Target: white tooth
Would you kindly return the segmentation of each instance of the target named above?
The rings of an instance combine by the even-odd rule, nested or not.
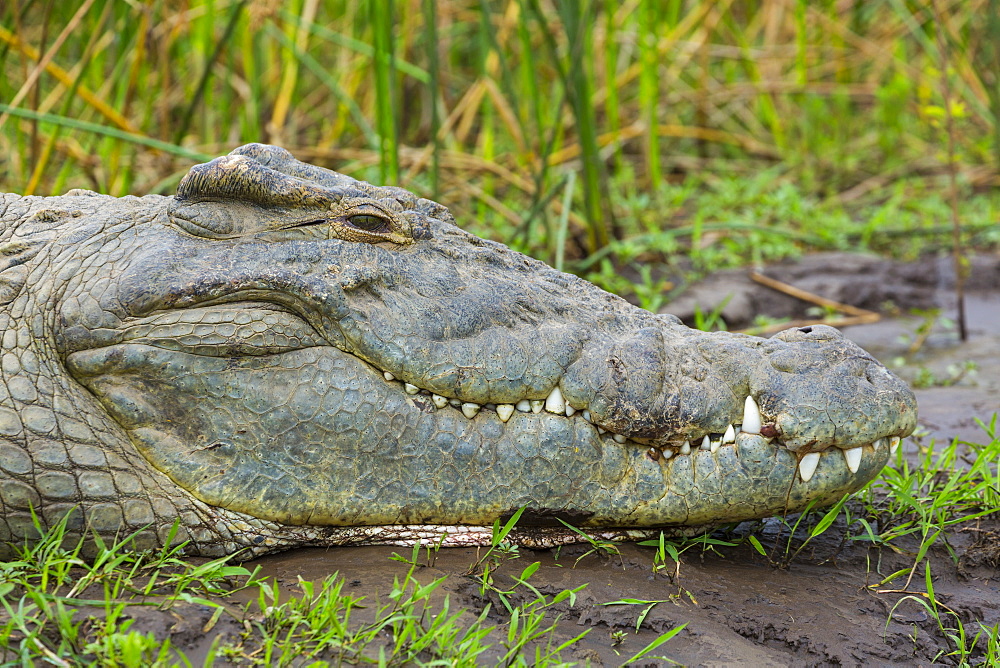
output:
[[[582,416],[586,421],[591,422],[591,416],[590,411],[586,409],[582,411]]]
[[[530,401],[526,399],[522,399],[515,404],[515,407],[518,411],[527,413],[531,411],[531,405]]]
[[[568,418],[576,413],[576,409],[567,403],[565,409],[565,413]]]
[[[515,409],[514,405],[510,404],[500,404],[496,406],[496,411],[498,416],[503,422],[507,422],[512,415]]]
[[[453,406],[457,408],[461,407],[463,403],[461,400],[452,398],[454,399],[449,399],[448,402]]]
[[[531,400],[530,402],[531,412],[537,414],[543,410],[545,402],[541,400]]]
[[[800,460],[798,466],[801,479],[803,483],[808,482],[812,477],[818,465],[820,458],[820,453],[816,452],[812,452],[803,456]]]
[[[607,430],[599,426],[597,428],[598,433],[602,435],[606,433],[608,431]]]
[[[420,388],[416,386],[409,383],[404,383],[404,390],[407,394],[414,395],[420,392]]]
[[[842,453],[845,459],[847,466],[852,473],[856,473],[860,465],[862,458],[862,447],[857,447],[847,450],[842,450]]]
[[[701,450],[710,451],[711,449],[711,440],[709,436],[705,435],[702,440],[700,447]]]
[[[885,439],[881,438],[875,440],[872,444],[873,449],[877,450],[885,444]]]
[[[613,439],[616,443],[623,444],[626,442],[627,438],[626,436],[619,434],[613,434]]]
[[[716,453],[721,446],[722,444],[722,440],[716,440],[711,442],[710,449],[711,453]]]
[[[476,416],[481,409],[481,407],[478,403],[466,402],[462,404],[461,409],[464,416],[470,419]]]
[[[391,381],[395,380],[395,376],[391,373],[387,371],[386,370],[383,374],[383,375],[386,381]]]
[[[680,455],[689,455],[691,451],[691,445],[689,440],[686,440],[683,444],[680,449]]]
[[[672,449],[668,448],[664,448],[661,452],[661,456],[664,460],[669,459],[674,455],[674,453]]]
[[[546,411],[559,414],[565,414],[566,406],[565,401],[558,386],[557,386],[552,389],[549,396],[545,400],[544,406]]]
[[[893,436],[889,438],[890,448],[890,454],[895,455],[899,447],[901,442],[901,438],[897,436]]]
[[[742,431],[746,433],[759,434],[762,424],[762,417],[758,406],[756,402],[749,394],[745,401],[744,415],[743,418]]]
[[[440,409],[445,407],[449,402],[447,398],[437,394],[432,394],[432,401],[435,406]]]
[[[735,443],[736,437],[736,433],[734,428],[731,423],[727,428],[724,435],[722,439],[722,443],[725,444]]]

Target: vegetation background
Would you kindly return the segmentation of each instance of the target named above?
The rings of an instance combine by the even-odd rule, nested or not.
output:
[[[636,293],[648,308],[665,286],[646,270],[638,287],[616,277],[622,265],[688,256],[694,272],[825,248],[862,248],[911,256],[950,241],[953,195],[967,242],[995,244],[1000,160],[1000,0],[623,0],[151,0],[8,0],[0,5],[0,190],[49,195],[79,186],[115,195],[171,192],[189,166],[253,140],[285,145],[297,156],[373,182],[398,184],[449,205],[462,225],[617,290]]]
[[[300,158],[373,182],[398,184],[449,205],[461,225],[600,283],[654,310],[665,301],[669,278],[677,269],[689,275],[821,249],[870,250],[908,258],[960,244],[1000,246],[1000,0],[1,0],[0,5],[0,191],[50,196],[78,186],[116,195],[171,192],[188,168],[253,140],[282,144]],[[407,574],[376,621],[355,631],[331,627],[320,598],[345,619],[355,602],[333,577],[278,605],[278,588],[237,565],[180,563],[174,551],[135,557],[124,540],[91,566],[63,548],[59,526],[44,541],[0,568],[0,661],[92,661],[106,665],[169,665],[184,655],[166,641],[133,629],[124,609],[151,595],[213,611],[209,628],[227,612],[250,632],[249,618],[220,603],[235,576],[259,593],[257,636],[232,646],[213,640],[204,665],[218,655],[265,665],[294,665],[332,649],[357,658],[391,626],[398,651],[477,658],[486,648],[485,614],[472,626],[444,613],[426,630],[429,595],[444,579],[422,585]],[[953,611],[935,598],[930,561],[964,525],[996,512],[1000,445],[993,416],[987,446],[954,442],[943,450],[920,446],[920,463],[896,456],[880,480],[823,515],[798,548],[764,548],[753,534],[748,542],[773,564],[785,566],[835,522],[846,539],[913,556],[913,562],[870,587],[907,578],[898,603],[921,605],[938,626],[939,656],[961,665],[1000,662],[1000,626]],[[512,616],[500,641],[510,662],[549,636],[548,608],[582,588],[544,596],[526,582],[539,563],[526,567],[517,581],[539,596],[513,608],[490,578],[497,558],[476,575],[484,591],[498,592]],[[652,572],[679,571],[682,551],[701,545],[702,554],[727,544],[704,536],[679,544],[660,541]],[[66,606],[105,606],[102,622],[83,628]],[[650,652],[680,630],[665,631],[639,653]],[[310,624],[321,631],[300,638],[287,629]],[[497,554],[503,531],[486,555]]]

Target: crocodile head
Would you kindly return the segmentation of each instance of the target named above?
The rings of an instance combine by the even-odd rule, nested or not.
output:
[[[861,349],[825,325],[792,329],[768,339],[690,330],[675,318],[643,311],[583,280],[459,229],[446,208],[401,189],[377,187],[297,161],[284,149],[252,144],[190,171],[173,198],[143,198],[89,223],[87,215],[50,262],[61,284],[50,300],[54,354],[130,449],[139,452],[162,488],[174,485],[199,514],[216,513],[201,532],[225,532],[227,550],[242,545],[242,534],[266,535],[265,546],[336,540],[336,526],[485,525],[522,507],[539,523],[565,518],[580,526],[617,528],[694,527],[765,517],[833,501],[873,479],[915,424],[915,399],[906,386]]]

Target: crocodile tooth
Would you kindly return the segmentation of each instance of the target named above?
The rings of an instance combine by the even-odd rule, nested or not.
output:
[[[569,417],[573,415],[577,412],[576,409],[567,403],[565,409],[565,413],[567,417]]]
[[[526,399],[522,399],[515,404],[515,407],[518,411],[527,413],[531,411],[531,402]]]
[[[722,445],[722,440],[717,440],[711,441],[710,450],[714,455]]]
[[[607,431],[607,430],[602,427],[598,426],[597,429],[598,433],[602,435],[608,432]]]
[[[461,408],[462,412],[464,416],[470,419],[474,417],[482,408],[480,404],[469,402],[463,402]]]
[[[448,402],[453,406],[460,409],[463,403],[460,399],[456,399],[452,398],[454,399],[449,399]]]
[[[500,404],[496,406],[496,411],[498,416],[503,422],[507,422],[512,415],[515,409],[514,405],[510,404]]]
[[[623,444],[627,441],[627,437],[621,434],[614,434],[613,439],[616,443]]]
[[[730,444],[735,443],[736,437],[736,431],[731,423],[727,428],[722,439],[722,444]]]
[[[531,400],[530,402],[531,412],[537,414],[541,412],[544,407],[545,401],[541,400]]]
[[[391,381],[395,380],[395,376],[391,373],[387,371],[383,372],[384,380]]]
[[[559,414],[565,414],[566,404],[558,385],[552,389],[549,396],[545,399],[544,406],[546,411]]]
[[[416,386],[409,383],[404,383],[404,390],[407,394],[414,395],[420,393],[420,388]]]
[[[450,402],[447,398],[437,394],[432,394],[431,398],[433,403],[436,407],[440,409],[445,407]]]
[[[857,472],[862,459],[862,447],[857,447],[850,449],[841,451],[843,455],[849,470],[853,473]]]
[[[582,411],[582,415],[583,419],[589,422],[592,422],[591,415],[589,410],[586,409]]]
[[[886,439],[882,438],[880,438],[875,440],[872,444],[873,449],[877,450],[881,447],[886,444]]]
[[[901,438],[897,436],[893,436],[889,438],[890,446],[890,454],[894,456],[899,447],[901,442]]]
[[[681,447],[679,451],[681,455],[689,455],[691,451],[691,444],[689,440],[685,440]]]
[[[758,406],[753,397],[748,395],[745,401],[744,413],[742,427],[743,433],[760,434],[762,423],[762,417]]]
[[[798,466],[801,479],[804,484],[811,479],[817,468],[820,458],[820,453],[816,452],[810,452],[803,456],[799,462]]]
[[[705,435],[702,440],[700,447],[701,450],[710,451],[711,449],[711,440],[709,436]]]
[[[669,448],[664,448],[661,452],[661,456],[664,460],[669,459],[675,454],[673,450]]]

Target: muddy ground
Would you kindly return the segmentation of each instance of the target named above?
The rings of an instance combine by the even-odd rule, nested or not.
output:
[[[530,581],[546,595],[587,584],[573,608],[563,602],[559,638],[568,639],[589,628],[591,632],[563,657],[603,665],[616,665],[670,628],[687,623],[684,630],[654,653],[685,665],[821,666],[832,665],[928,665],[952,662],[938,653],[953,650],[923,607],[911,601],[891,609],[904,595],[905,579],[872,589],[885,575],[913,564],[911,555],[839,545],[839,536],[811,547],[784,568],[774,565],[788,540],[773,522],[769,545],[777,546],[776,559],[765,558],[747,546],[706,553],[694,548],[685,553],[677,575],[652,574],[654,548],[620,545],[620,555],[585,555],[589,545],[545,551],[524,550],[499,573],[500,585],[535,560],[542,564]],[[933,325],[921,348],[896,372],[932,383],[951,382],[968,361],[977,365],[975,374],[966,373],[953,385],[918,389],[921,435],[904,446],[915,462],[919,445],[958,438],[980,442],[987,437],[974,420],[988,420],[1000,407],[1000,257],[976,257],[967,295],[968,341],[961,344],[945,319],[954,317],[950,264],[944,260],[909,266],[880,259],[830,254],[767,269],[768,275],[839,301],[898,314],[874,324],[847,328],[845,333],[888,363],[904,355],[924,323]],[[953,544],[962,560],[958,565],[943,549],[931,554],[937,597],[965,620],[1000,623],[1000,572],[989,558],[987,531],[1000,529],[995,519],[955,534]],[[408,567],[389,558],[399,547],[296,550],[256,562],[293,592],[297,578],[316,579],[338,570],[355,593],[382,597]],[[742,270],[714,276],[694,291],[705,309],[732,292],[728,307],[775,316],[804,317],[807,305],[751,283]],[[499,608],[497,597],[484,597],[466,572],[478,557],[474,549],[441,550],[417,575],[423,582],[449,574],[443,589],[455,602],[477,615],[487,602]],[[625,598],[667,601],[653,607],[635,634],[635,621],[646,606],[600,604]],[[940,315],[908,316],[913,309],[940,309]],[[728,313],[731,328],[746,325],[738,313]],[[920,574],[909,584],[909,591],[924,590]]]
[[[563,659],[616,666],[667,630],[684,623],[687,627],[652,654],[684,665],[821,666],[952,664],[954,660],[939,655],[953,649],[926,610],[911,600],[893,608],[907,593],[924,591],[922,571],[907,585],[904,578],[874,587],[885,575],[913,564],[913,555],[841,544],[837,527],[790,562],[781,564],[784,547],[796,545],[773,520],[756,533],[772,554],[765,558],[746,544],[703,553],[697,546],[684,553],[677,571],[653,574],[654,549],[628,544],[618,546],[619,554],[588,554],[588,545],[541,551],[525,550],[498,570],[495,582],[501,589],[534,560],[542,565],[529,581],[546,596],[586,584],[572,607],[565,601],[552,610],[561,614],[556,638],[563,642],[589,629],[589,635],[563,654]],[[921,444],[957,438],[980,442],[987,438],[974,419],[988,420],[1000,405],[1000,257],[977,257],[967,303],[970,340],[961,344],[944,319],[953,315],[948,262],[907,265],[854,256],[822,255],[767,269],[769,275],[842,302],[898,314],[875,324],[848,328],[845,333],[888,363],[907,354],[907,348],[926,323],[932,325],[918,352],[897,373],[932,383],[952,382],[961,366],[973,361],[978,372],[961,375],[955,384],[916,390],[920,407],[920,436],[905,442],[904,450],[914,463]],[[975,633],[974,619],[991,625],[1000,622],[1000,571],[997,566],[1000,520],[992,519],[954,533],[951,542],[961,560],[957,564],[943,548],[930,554],[937,599],[956,612]],[[317,580],[337,571],[346,581],[345,592],[384,603],[395,579],[404,577],[409,567],[390,558],[394,553],[411,554],[407,548],[373,547],[297,550],[247,563],[276,578],[285,594],[300,593],[297,579]],[[743,326],[755,313],[804,318],[806,305],[751,283],[742,271],[716,275],[693,291],[705,309],[732,293],[724,313],[732,329]],[[471,622],[489,603],[494,625],[504,621],[496,594],[483,595],[477,582],[467,573],[480,554],[474,549],[446,549],[423,557],[415,576],[423,583],[448,575],[435,600],[450,596],[452,612],[462,606]],[[203,631],[212,611],[193,607],[186,611],[135,610],[137,628],[165,633],[197,663],[215,634],[236,638],[243,626],[225,615],[207,636]],[[662,601],[648,612],[637,633],[634,626],[645,605],[601,605],[625,598]],[[941,308],[940,315],[911,316],[910,309]],[[506,636],[503,627],[490,637],[498,650]],[[682,315],[691,302],[685,298],[672,306]],[[481,662],[491,665],[499,653],[488,651]],[[664,665],[663,659],[649,659],[636,665]]]

